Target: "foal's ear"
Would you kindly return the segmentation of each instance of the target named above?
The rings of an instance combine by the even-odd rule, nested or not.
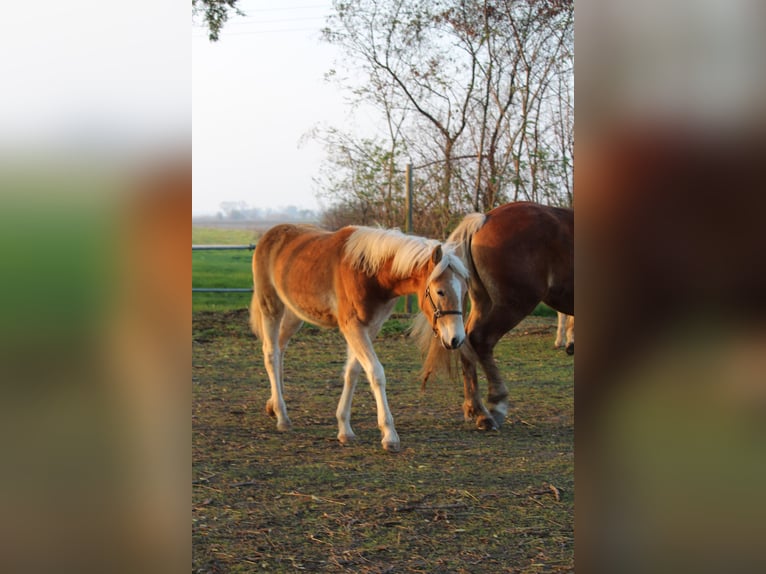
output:
[[[431,259],[434,265],[438,264],[441,261],[442,257],[442,247],[441,245],[437,245],[434,249],[432,253]]]

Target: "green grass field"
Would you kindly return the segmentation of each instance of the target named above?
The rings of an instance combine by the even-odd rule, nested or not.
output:
[[[252,250],[238,250],[236,251],[192,251],[192,288],[252,288],[251,262]],[[256,243],[260,233],[255,230],[192,225],[192,245],[247,245]],[[192,311],[206,310],[211,311],[222,311],[246,308],[252,296],[248,293],[193,293]]]

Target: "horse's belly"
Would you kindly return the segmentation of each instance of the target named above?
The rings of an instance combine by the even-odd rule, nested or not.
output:
[[[289,309],[298,317],[302,320],[316,325],[322,327],[332,328],[338,325],[336,313],[336,306],[334,296],[319,296],[315,294],[308,294],[294,293],[289,296],[282,294],[282,299]]]

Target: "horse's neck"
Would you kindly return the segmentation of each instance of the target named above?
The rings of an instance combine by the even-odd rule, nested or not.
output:
[[[419,292],[425,288],[424,284],[427,277],[428,270],[425,268],[417,269],[407,277],[395,277],[390,274],[390,266],[386,265],[378,275],[378,281],[382,286],[397,296],[414,294]]]

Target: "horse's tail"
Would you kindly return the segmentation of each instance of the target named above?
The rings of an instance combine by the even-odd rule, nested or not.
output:
[[[446,243],[453,246],[457,255],[462,259],[470,272],[473,263],[470,248],[470,243],[473,236],[484,224],[486,220],[486,215],[481,213],[472,213],[465,216],[461,222],[449,236]]]
[[[420,349],[423,356],[423,366],[420,373],[421,385],[423,389],[431,375],[445,374],[451,380],[457,373],[456,363],[459,359],[459,353],[454,353],[444,348],[437,337],[432,336],[433,329],[427,317],[421,313],[416,317],[411,330],[411,335],[415,340]],[[486,215],[479,213],[472,213],[465,217],[448,238],[446,244],[454,249],[455,253],[461,260],[469,271],[469,298],[474,289],[479,288],[483,289],[474,265],[470,247],[472,237],[483,225],[486,219]],[[467,321],[468,303],[468,297],[465,297],[462,305],[464,320]]]
[[[256,275],[256,254],[254,250],[252,260],[253,292],[251,302],[249,309],[249,321],[251,330],[257,338],[262,338],[261,333],[261,325],[262,325],[260,304],[257,298],[256,283],[255,279]]]
[[[461,259],[469,273],[468,290],[468,294],[472,303],[478,299],[482,300],[488,297],[485,286],[477,269],[474,260],[471,247],[473,236],[482,228],[486,221],[487,217],[485,214],[477,213],[472,213],[467,215],[450,235],[447,240],[447,245],[452,246],[456,253]],[[464,303],[464,313],[466,306]]]

